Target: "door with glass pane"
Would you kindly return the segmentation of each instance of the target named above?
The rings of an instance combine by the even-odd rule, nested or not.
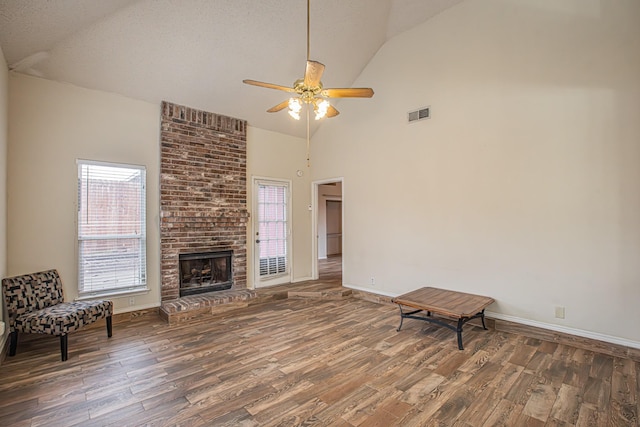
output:
[[[290,212],[290,199],[289,182],[285,181],[254,179],[254,235],[255,253],[254,282],[256,287],[263,287],[286,283],[290,283],[290,228],[289,224]]]

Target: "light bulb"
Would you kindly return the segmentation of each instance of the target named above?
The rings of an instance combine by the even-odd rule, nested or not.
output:
[[[296,120],[300,120],[300,116],[298,112],[297,111],[289,110],[288,112],[290,116]]]
[[[299,98],[290,98],[288,104],[290,110],[299,113],[302,108],[302,106]]]
[[[330,108],[330,103],[325,99],[323,99],[319,102],[315,102],[315,109],[314,107],[315,115],[315,120],[319,120],[326,116],[329,106]]]
[[[302,108],[302,106],[299,98],[290,98],[288,104],[289,110],[288,114],[296,120],[300,120],[300,114],[299,114]]]

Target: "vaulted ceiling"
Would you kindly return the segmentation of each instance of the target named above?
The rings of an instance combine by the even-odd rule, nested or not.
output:
[[[0,44],[11,70],[156,103],[165,100],[248,120],[249,125],[301,137],[307,130],[302,123],[294,121],[284,112],[270,114],[265,110],[287,98],[285,92],[244,85],[242,79],[253,79],[288,86],[304,74],[306,55],[306,0],[0,0]],[[311,0],[310,57],[327,65],[322,81],[326,87],[350,87],[377,51],[387,40],[427,20],[463,0]],[[343,102],[367,102],[359,99],[338,100],[336,106]]]

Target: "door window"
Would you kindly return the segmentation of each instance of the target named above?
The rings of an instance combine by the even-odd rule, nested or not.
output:
[[[258,182],[257,205],[258,217],[257,226],[257,237],[259,260],[259,273],[261,281],[270,277],[288,274],[289,270],[288,259],[288,183],[272,183]]]

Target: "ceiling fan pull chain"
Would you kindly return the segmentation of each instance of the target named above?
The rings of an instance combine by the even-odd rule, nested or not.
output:
[[[290,116],[299,121],[301,110],[306,103],[307,128],[306,148],[307,154],[307,167],[310,168],[310,109],[313,108],[316,120],[335,117],[339,114],[338,110],[330,104],[327,98],[371,98],[375,92],[370,88],[324,88],[321,80],[325,67],[322,63],[310,59],[310,0],[307,1],[306,42],[307,40],[306,52],[307,58],[305,72],[303,78],[296,80],[292,87],[246,79],[242,83],[292,93],[292,97],[268,109],[267,112],[272,113],[283,110],[288,107]]]
[[[307,167],[310,168],[310,125],[309,114],[310,105],[307,105],[306,113],[307,117],[307,142]]]

